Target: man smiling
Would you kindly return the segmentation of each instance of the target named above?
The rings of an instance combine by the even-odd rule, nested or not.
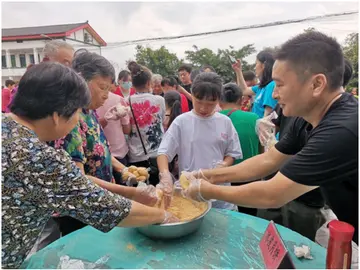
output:
[[[283,110],[283,115],[297,117],[292,125],[280,141],[267,152],[247,160],[233,167],[193,172],[192,176],[209,180],[192,179],[191,184],[185,193],[190,197],[199,200],[217,199],[233,203],[241,206],[259,208],[277,208],[314,189],[320,188],[327,203],[340,220],[347,222],[355,227],[354,241],[358,243],[358,101],[350,94],[345,92],[342,86],[344,70],[344,59],[341,47],[335,40],[319,32],[312,32],[299,35],[291,39],[281,46],[276,57],[272,75],[276,85],[273,95],[278,101]],[[258,179],[270,174],[278,170],[280,171],[269,181],[261,181],[235,187],[212,185],[227,182],[243,182]]]

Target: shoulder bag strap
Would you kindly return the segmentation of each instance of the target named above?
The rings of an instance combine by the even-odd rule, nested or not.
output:
[[[238,109],[233,109],[227,113],[227,115],[229,118],[232,114],[233,113],[236,111],[238,111]]]

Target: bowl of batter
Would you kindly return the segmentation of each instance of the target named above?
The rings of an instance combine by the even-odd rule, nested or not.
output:
[[[181,189],[175,189],[171,204],[167,210],[179,218],[180,222],[160,225],[153,225],[142,227],[136,228],[139,232],[153,239],[173,239],[182,237],[193,233],[199,229],[201,225],[206,214],[210,211],[211,207],[211,202],[195,202],[181,196]]]

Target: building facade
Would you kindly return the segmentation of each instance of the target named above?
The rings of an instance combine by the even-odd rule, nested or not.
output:
[[[18,82],[25,72],[28,65],[40,63],[44,57],[43,50],[45,43],[52,39],[61,39],[74,46],[75,50],[83,48],[101,54],[101,47],[106,46],[106,43],[87,22],[84,23],[30,27],[20,28],[2,29],[2,56],[1,60],[2,70],[2,86],[4,86],[6,80],[11,79]]]

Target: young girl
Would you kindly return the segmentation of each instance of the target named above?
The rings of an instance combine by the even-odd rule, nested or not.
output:
[[[192,101],[194,108],[191,112],[182,114],[175,119],[165,134],[158,151],[157,161],[160,174],[160,178],[162,182],[168,182],[171,178],[169,171],[168,162],[173,160],[176,155],[178,155],[179,165],[179,171],[192,171],[201,169],[212,168],[216,165],[224,167],[233,165],[235,159],[242,159],[242,154],[238,135],[229,117],[215,112],[215,107],[219,103],[222,90],[222,80],[218,74],[205,72],[198,75],[192,85]],[[232,210],[236,209],[235,205],[221,201],[214,201],[212,207]]]
[[[179,93],[176,91],[173,90],[166,92],[164,96],[166,109],[165,120],[163,124],[164,125],[164,129],[165,131],[169,128],[171,124],[175,119],[178,116],[182,113],[181,104],[181,97]]]

